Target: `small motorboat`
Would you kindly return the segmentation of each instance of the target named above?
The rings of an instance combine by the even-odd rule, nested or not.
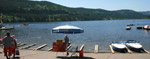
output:
[[[118,42],[112,42],[111,45],[113,49],[118,51],[122,51],[126,50],[126,48],[125,44],[121,41],[116,41]]]
[[[125,40],[125,45],[130,49],[142,49],[142,45],[138,42],[135,40],[127,40],[126,42]]]
[[[129,24],[126,26],[134,26],[134,24]]]
[[[127,25],[126,30],[130,30],[131,28],[132,27],[128,26]]]
[[[5,26],[2,24],[0,24],[0,30],[9,30],[14,29],[14,26]]]
[[[13,27],[4,27],[0,28],[0,30],[10,30],[15,28]]]
[[[145,24],[144,29],[149,30],[150,30],[150,25],[146,25]]]
[[[138,29],[143,29],[145,27],[139,26],[135,27]]]
[[[30,24],[20,24],[22,25],[17,25],[20,26],[28,26]]]
[[[10,24],[7,26],[4,25],[2,20],[2,16],[0,16],[0,30],[9,30],[14,29],[14,25],[13,27],[11,26],[10,25]]]

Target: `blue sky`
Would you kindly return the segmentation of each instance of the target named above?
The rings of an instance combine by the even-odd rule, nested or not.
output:
[[[69,7],[74,7],[74,8],[78,7],[91,8],[98,9],[113,10],[128,9],[129,9],[137,11],[150,11],[150,0],[36,0],[39,1],[48,1],[58,4]]]

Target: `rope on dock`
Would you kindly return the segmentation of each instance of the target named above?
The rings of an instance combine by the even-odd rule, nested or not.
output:
[[[84,43],[80,48],[79,50],[83,50],[84,46]]]
[[[94,53],[98,53],[98,45],[95,45]]]
[[[40,46],[34,49],[34,50],[38,50],[45,47],[46,46],[48,45],[46,44],[44,44]]]
[[[130,52],[130,54],[133,53],[131,50],[126,47],[126,48],[129,54]]]
[[[19,49],[26,49],[36,45],[35,43],[30,45],[29,45],[22,48]]]
[[[112,47],[113,46],[109,45],[111,51],[114,55],[115,52]]]

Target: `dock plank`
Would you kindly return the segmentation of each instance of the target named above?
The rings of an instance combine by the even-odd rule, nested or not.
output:
[[[19,47],[26,45],[25,43],[22,43],[20,44],[16,46]]]
[[[115,52],[112,47],[113,46],[109,45],[111,51],[114,55]]]
[[[150,53],[150,52],[145,49],[143,49],[146,53]]]
[[[83,50],[84,46],[84,43],[80,48],[79,50]]]
[[[126,47],[126,48],[129,54],[130,52],[130,54],[133,53],[131,50]]]
[[[49,49],[47,50],[50,51],[53,49],[51,48]]]
[[[68,50],[72,45],[71,44],[65,49]]]
[[[35,43],[30,45],[29,45],[22,48],[19,49],[26,49],[36,45]]]
[[[94,53],[98,53],[98,45],[95,45]]]
[[[35,50],[40,50],[40,49],[45,47],[46,46],[48,45],[46,44],[44,44],[34,49]]]

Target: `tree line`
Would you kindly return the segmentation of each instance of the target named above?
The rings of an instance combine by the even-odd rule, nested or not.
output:
[[[0,0],[0,15],[2,16],[3,22],[46,22],[63,21],[75,21],[92,20],[102,20],[119,19],[141,19],[149,17],[147,16],[132,10],[125,10],[111,11],[100,9],[96,9],[80,8],[72,8],[56,4],[51,2],[43,1],[39,1],[23,0]]]

